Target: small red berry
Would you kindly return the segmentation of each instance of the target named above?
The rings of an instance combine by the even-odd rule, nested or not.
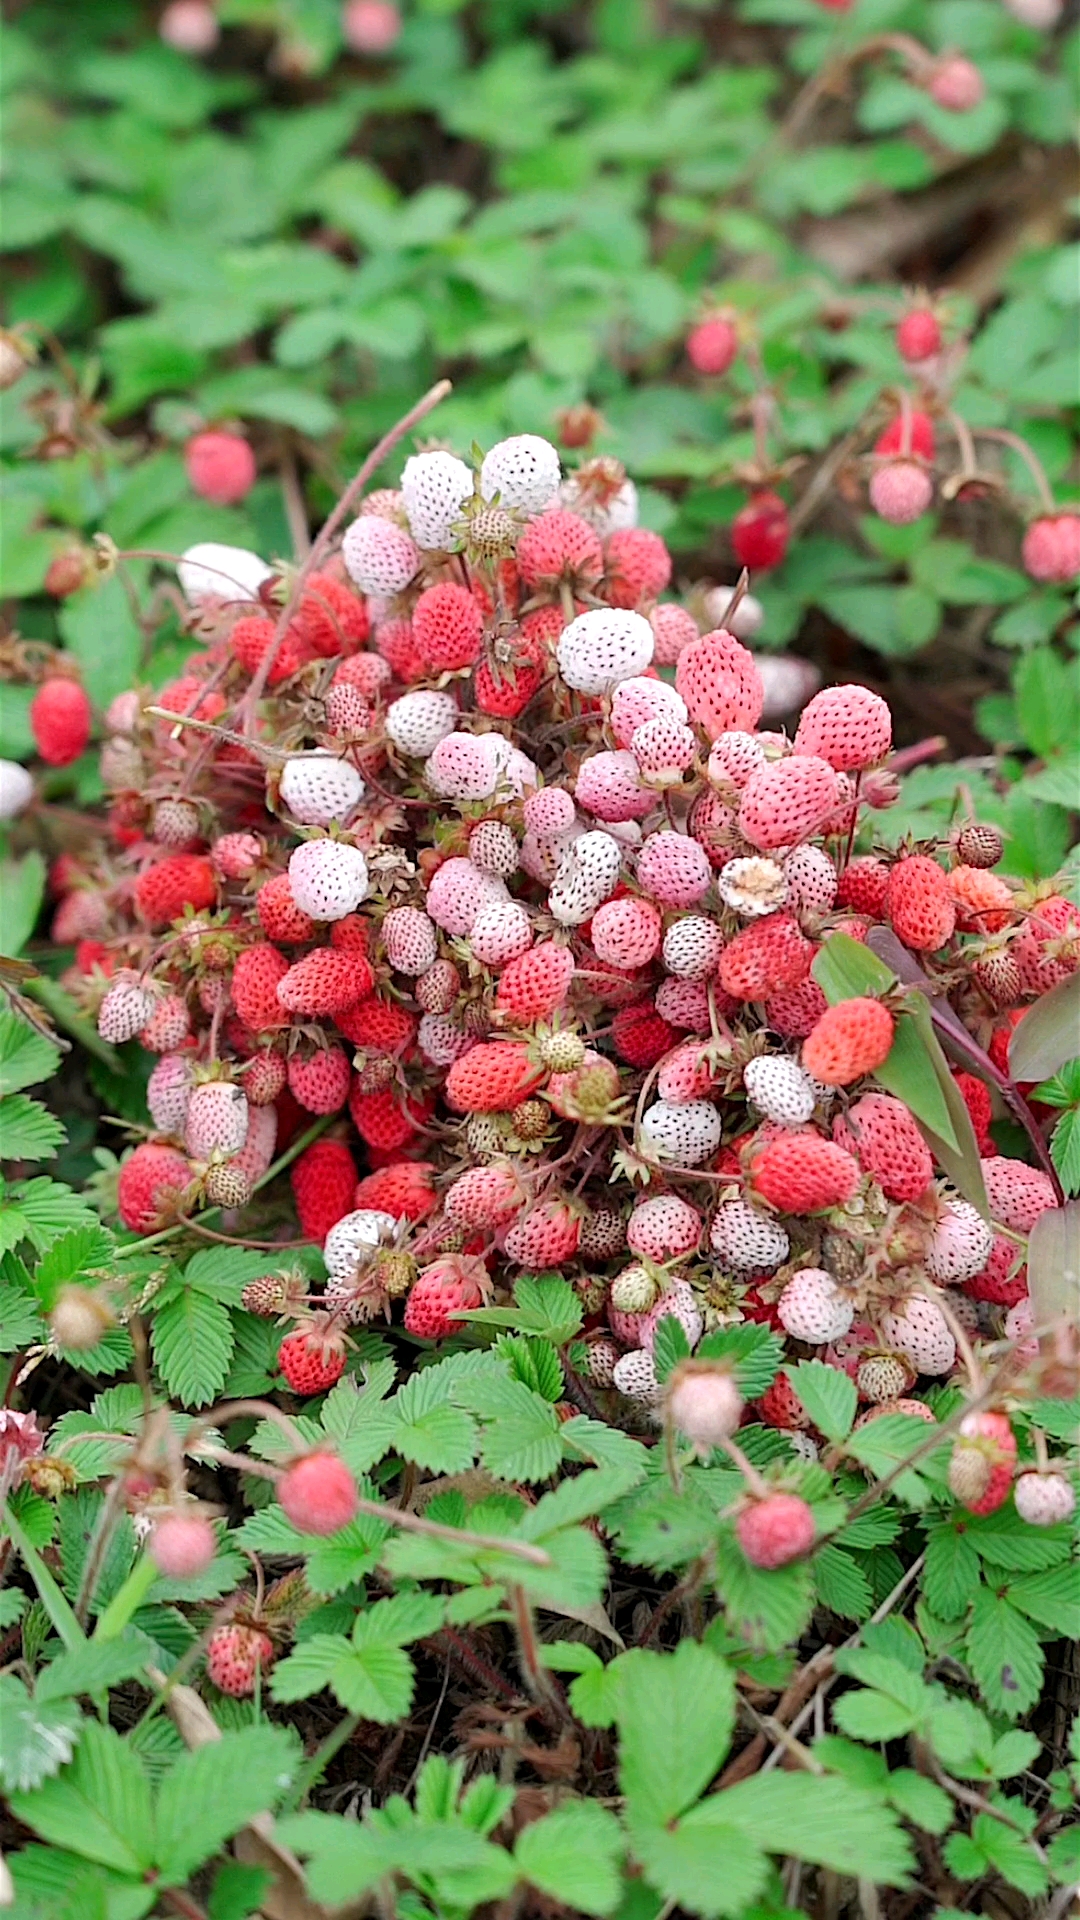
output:
[[[297,1459],[287,1468],[278,1484],[278,1498],[287,1517],[299,1532],[325,1537],[336,1532],[354,1518],[358,1508],[358,1495],[354,1479],[347,1466],[336,1454],[326,1450],[318,1450]]]
[[[29,714],[31,726],[39,754],[51,766],[66,766],[80,757],[89,742],[91,725],[91,706],[85,690],[77,681],[57,675],[44,681],[31,702]]]
[[[234,504],[245,497],[254,485],[257,472],[254,454],[248,442],[240,435],[220,430],[207,430],[196,435],[186,444],[184,459],[188,478],[194,492],[203,498],[220,505]]]

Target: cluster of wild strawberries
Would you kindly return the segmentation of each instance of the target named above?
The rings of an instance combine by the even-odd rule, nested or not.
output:
[[[868,816],[897,798],[887,703],[857,683],[818,691],[788,733],[762,728],[764,685],[729,593],[728,626],[705,632],[666,593],[673,568],[663,540],[637,524],[635,488],[614,459],[589,459],[567,475],[548,441],[525,434],[498,443],[475,469],[442,448],[409,457],[398,488],[369,495],[333,557],[295,577],[242,550],[203,544],[178,564],[193,647],[182,674],[160,690],[123,693],[103,716],[109,850],[56,862],[54,938],[76,948],[68,983],[112,1043],[136,1040],[156,1056],[147,1091],[151,1132],[122,1162],[116,1203],[123,1226],[143,1234],[214,1204],[236,1237],[259,1232],[258,1183],[302,1129],[327,1123],[289,1167],[299,1236],[323,1248],[325,1284],[282,1266],[246,1288],[247,1308],[282,1320],[279,1371],[293,1395],[322,1393],[345,1371],[354,1327],[400,1315],[407,1335],[440,1341],[521,1276],[559,1268],[579,1291],[587,1328],[572,1377],[586,1402],[641,1430],[665,1415],[697,1448],[728,1447],[748,1411],[725,1368],[692,1356],[661,1387],[652,1351],[660,1321],[678,1319],[692,1355],[705,1332],[753,1319],[851,1375],[868,1419],[895,1409],[933,1418],[917,1386],[949,1376],[970,1341],[1011,1338],[1022,1360],[1033,1351],[1025,1235],[1058,1197],[1048,1173],[996,1151],[990,1089],[969,1073],[955,1075],[979,1142],[993,1225],[949,1188],[908,1108],[874,1082],[891,1049],[905,988],[828,1005],[812,966],[829,936],[887,930],[922,966],[999,1068],[1024,1010],[1080,964],[1080,913],[1060,894],[1000,877],[1001,835],[969,819],[948,843],[854,852]],[[973,1411],[954,1455],[954,1492],[975,1512],[1008,1496],[1016,1450],[1005,1411]],[[752,1481],[738,1536],[757,1565],[776,1565],[809,1546],[808,1507],[784,1485]],[[73,680],[54,679],[36,696],[43,757],[62,761],[87,730],[68,721]],[[785,1370],[751,1411],[813,1453],[809,1419]],[[1037,1468],[1015,1482],[1024,1518],[1047,1523],[1072,1509],[1068,1478]]]

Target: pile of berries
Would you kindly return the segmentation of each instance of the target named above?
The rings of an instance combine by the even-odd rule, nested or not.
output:
[[[369,494],[335,552],[297,576],[244,551],[203,544],[179,562],[193,648],[180,676],[155,694],[133,688],[109,707],[101,756],[110,841],[99,857],[65,856],[54,869],[56,940],[76,946],[68,985],[110,1043],[136,1039],[156,1057],[147,1093],[152,1132],[123,1159],[116,1200],[123,1227],[143,1234],[214,1204],[238,1237],[268,1230],[255,1189],[304,1129],[322,1128],[289,1167],[296,1216],[280,1233],[322,1246],[326,1283],[273,1271],[246,1289],[247,1308],[282,1320],[279,1370],[292,1395],[321,1394],[345,1371],[356,1326],[395,1317],[416,1340],[440,1341],[462,1330],[461,1314],[509,1295],[517,1277],[559,1268],[576,1284],[586,1319],[579,1379],[612,1420],[644,1430],[667,1410],[692,1443],[708,1449],[752,1417],[790,1433],[797,1454],[813,1452],[811,1423],[785,1370],[748,1410],[725,1374],[699,1359],[662,1388],[652,1352],[661,1320],[680,1321],[690,1353],[711,1330],[753,1320],[781,1332],[789,1361],[813,1354],[851,1375],[868,1420],[893,1410],[934,1418],[924,1396],[979,1341],[1014,1341],[1019,1379],[1032,1345],[1025,1236],[1058,1196],[1048,1173],[997,1151],[989,1086],[956,1072],[983,1158],[990,1222],[950,1186],[909,1109],[874,1080],[891,1051],[907,988],[827,1004],[814,961],[834,935],[872,944],[877,930],[912,957],[999,1070],[1024,1011],[1080,964],[1080,912],[1060,893],[1001,877],[1002,836],[970,820],[947,842],[874,850],[874,813],[897,799],[888,705],[857,683],[818,691],[785,732],[763,727],[764,683],[729,589],[725,625],[706,632],[668,593],[672,563],[662,539],[638,524],[635,487],[613,458],[591,458],[565,476],[552,444],[527,434],[494,445],[475,469],[439,447],[407,458],[399,488]],[[978,1513],[1009,1495],[1016,1447],[999,1409],[959,1437],[954,1492]],[[771,1566],[810,1544],[797,1498],[781,1485],[755,1493],[738,1533],[749,1556]],[[1019,1509],[1038,1522],[1072,1499],[1067,1480],[1043,1475]],[[718,367],[732,341],[698,342],[698,359]],[[54,736],[83,722],[54,695]]]

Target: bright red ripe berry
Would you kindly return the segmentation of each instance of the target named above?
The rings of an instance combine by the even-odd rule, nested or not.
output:
[[[933,461],[935,453],[935,430],[930,416],[920,410],[911,410],[910,423],[906,433],[904,415],[899,413],[875,441],[874,452],[880,456],[913,454],[929,463]]]
[[[64,766],[79,758],[89,742],[91,726],[91,706],[86,692],[77,681],[56,675],[42,683],[30,705],[30,722],[39,755],[49,765]]]
[[[307,1326],[299,1326],[282,1340],[278,1353],[278,1366],[292,1391],[303,1396],[324,1392],[334,1385],[345,1370],[346,1356],[343,1336],[322,1317],[322,1322],[312,1320]]]
[[[215,504],[233,504],[244,498],[254,485],[257,473],[254,452],[242,436],[222,430],[207,430],[196,435],[187,443],[184,456],[188,478],[194,492]]]
[[[217,879],[211,862],[205,857],[192,854],[175,854],[147,868],[140,874],[135,886],[135,900],[138,911],[149,928],[158,930],[180,917],[189,906],[197,912],[215,906],[217,898]]]
[[[697,372],[711,376],[719,376],[725,373],[736,357],[738,350],[738,337],[736,329],[731,320],[715,314],[700,322],[691,330],[686,342],[687,355]]]
[[[321,1243],[334,1225],[353,1209],[357,1178],[356,1164],[346,1144],[342,1141],[320,1140],[313,1143],[295,1162],[289,1175],[301,1230],[305,1237]]]
[[[929,308],[916,308],[905,315],[897,325],[896,342],[898,350],[903,359],[909,363],[916,364],[932,357],[940,351],[942,343],[941,329],[936,316]]]
[[[185,1156],[174,1148],[144,1141],[121,1166],[118,1187],[118,1209],[124,1225],[132,1231],[147,1233],[163,1223],[174,1210],[192,1179],[192,1169]]]
[[[1080,513],[1066,511],[1039,517],[1028,527],[1023,544],[1023,563],[1029,577],[1041,583],[1069,584],[1080,574]]]
[[[761,572],[780,565],[785,555],[790,535],[788,510],[783,500],[772,491],[763,490],[753,494],[737,515],[731,526],[732,545],[737,561],[752,571]]]

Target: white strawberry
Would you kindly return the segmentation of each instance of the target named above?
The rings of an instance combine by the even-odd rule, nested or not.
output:
[[[452,693],[431,689],[408,692],[391,703],[386,712],[385,724],[387,736],[401,752],[412,758],[427,758],[443,738],[453,733],[459,714],[457,703]]]
[[[498,733],[473,734],[454,730],[442,738],[425,761],[423,771],[425,782],[432,792],[440,797],[463,801],[485,799],[495,794],[508,761],[510,744]]]
[[[657,1160],[681,1166],[699,1166],[719,1148],[722,1132],[722,1123],[719,1109],[709,1102],[698,1100],[677,1104],[659,1101],[647,1110],[641,1122],[641,1140],[646,1153]]]
[[[533,943],[533,930],[528,911],[519,901],[505,900],[486,907],[476,916],[469,934],[469,942],[474,956],[488,966],[499,968],[529,949]]]
[[[346,531],[342,545],[342,554],[348,574],[362,592],[388,597],[401,593],[421,566],[420,554],[412,539],[401,527],[378,516],[361,514]]]
[[[925,1266],[928,1273],[938,1282],[953,1282],[969,1280],[984,1268],[992,1250],[995,1235],[974,1206],[964,1201],[952,1201],[945,1206],[931,1236],[925,1257]]]
[[[632,1264],[616,1276],[612,1282],[609,1293],[610,1308],[620,1315],[644,1316],[651,1309],[659,1294],[658,1282],[646,1268],[639,1264]],[[635,1339],[639,1330],[635,1325]]]
[[[331,1228],[324,1241],[323,1260],[332,1279],[343,1281],[353,1279],[362,1263],[387,1239],[395,1234],[397,1223],[393,1215],[377,1209],[357,1209],[347,1214]]]
[[[336,921],[356,910],[368,893],[368,866],[361,850],[346,843],[329,838],[309,840],[296,848],[290,857],[288,869],[290,889],[296,906],[316,920]]]
[[[786,1056],[758,1056],[746,1063],[743,1074],[744,1084],[749,1098],[767,1120],[786,1128],[801,1126],[811,1118],[816,1102],[815,1085],[810,1076],[800,1064]]]
[[[592,1334],[586,1344],[585,1377],[595,1386],[606,1390],[614,1385],[614,1373],[620,1357],[619,1348],[614,1342],[601,1334]]]
[[[531,516],[539,513],[557,499],[560,485],[560,460],[556,448],[540,436],[525,434],[513,436],[497,443],[484,457],[480,473],[480,486],[484,499],[490,501],[497,495],[503,507],[520,510]]]
[[[294,819],[304,825],[327,825],[332,821],[343,821],[364,794],[364,783],[355,766],[322,748],[309,753],[295,756],[286,761],[280,778],[280,798]]]
[[[713,1251],[723,1264],[739,1271],[773,1271],[785,1261],[791,1248],[787,1232],[773,1219],[741,1199],[722,1202],[714,1217],[710,1231],[710,1243]]]
[[[577,691],[594,696],[610,692],[623,680],[642,673],[651,662],[655,644],[653,632],[647,619],[635,612],[616,609],[598,608],[577,616],[563,631],[556,645],[556,655],[560,673],[566,684]]]
[[[516,871],[519,863],[518,842],[511,828],[499,820],[480,821],[469,836],[469,857],[475,865],[488,872],[506,879]]]
[[[633,481],[625,477],[613,493],[605,489],[602,496],[581,482],[576,474],[572,474],[562,483],[559,496],[561,504],[581,517],[605,540],[611,533],[635,527],[638,523],[639,505],[637,490]]]
[[[157,1062],[147,1084],[146,1096],[148,1108],[155,1127],[161,1132],[181,1137],[185,1127],[188,1105],[192,1089],[192,1072],[190,1056],[183,1054],[164,1054]]]
[[[666,1317],[674,1318],[681,1326],[691,1349],[696,1346],[704,1331],[704,1321],[692,1289],[686,1281],[676,1280],[667,1289],[642,1321],[640,1337],[642,1346],[652,1352],[658,1324]]]
[[[824,1345],[843,1337],[851,1327],[854,1317],[854,1305],[830,1275],[822,1269],[806,1268],[795,1274],[781,1293],[777,1306],[777,1312],[787,1332],[794,1338],[812,1345]]]
[[[658,715],[635,730],[631,742],[631,749],[642,773],[654,786],[670,786],[680,781],[683,774],[693,764],[697,750],[696,737],[688,726],[682,725],[665,715]]]
[[[613,1384],[619,1392],[630,1398],[641,1401],[649,1405],[655,1405],[660,1398],[661,1388],[657,1378],[652,1353],[644,1349],[636,1349],[622,1355],[614,1366],[612,1374]]]
[[[418,546],[428,550],[449,550],[457,544],[454,529],[461,517],[462,508],[473,492],[473,474],[463,461],[446,450],[436,449],[411,456],[406,460],[401,477],[401,492],[411,533]]]
[[[100,1005],[97,1024],[99,1033],[103,1039],[112,1044],[121,1044],[135,1037],[147,1024],[155,1009],[155,996],[134,971],[124,970],[115,976]]]
[[[687,1359],[680,1362],[671,1373],[666,1388],[667,1413],[672,1425],[688,1439],[703,1458],[737,1430],[744,1410],[742,1397],[729,1371],[716,1362]]]
[[[1071,1519],[1076,1507],[1076,1495],[1073,1487],[1063,1473],[1033,1471],[1022,1472],[1015,1482],[1014,1497],[1017,1511],[1024,1522],[1034,1526],[1052,1526]]]
[[[218,600],[226,602],[253,602],[258,600],[260,586],[272,576],[272,569],[256,555],[248,550],[213,542],[202,542],[188,548],[177,563],[177,571],[182,592],[189,604],[196,605],[205,600]]]
[[[918,1373],[933,1376],[946,1375],[955,1363],[955,1340],[938,1305],[927,1297],[917,1295],[912,1297],[898,1310],[881,1313],[880,1323],[886,1344],[907,1355]]]
[[[622,862],[622,853],[618,843],[611,834],[596,829],[572,840],[562,853],[549,894],[549,908],[555,919],[565,926],[581,925],[610,894],[617,883]]]
[[[34,783],[31,774],[18,763],[5,759],[0,759],[0,820],[5,821],[14,818],[23,811],[33,797]]]
[[[668,973],[680,979],[702,981],[715,972],[725,944],[724,935],[718,923],[707,916],[698,914],[685,914],[671,924],[665,932],[662,947],[662,958]]]
[[[193,1159],[206,1161],[215,1153],[231,1156],[240,1152],[248,1138],[249,1106],[242,1088],[234,1082],[219,1080],[206,1082],[193,1088],[188,1103],[185,1130],[185,1149]]]
[[[823,850],[807,843],[795,848],[783,862],[783,871],[787,884],[788,902],[799,916],[825,914],[833,907],[838,885],[838,875],[834,863]]]
[[[395,970],[416,979],[428,971],[437,958],[438,949],[436,928],[429,915],[421,909],[405,906],[392,909],[382,923],[382,938],[388,961]]]

